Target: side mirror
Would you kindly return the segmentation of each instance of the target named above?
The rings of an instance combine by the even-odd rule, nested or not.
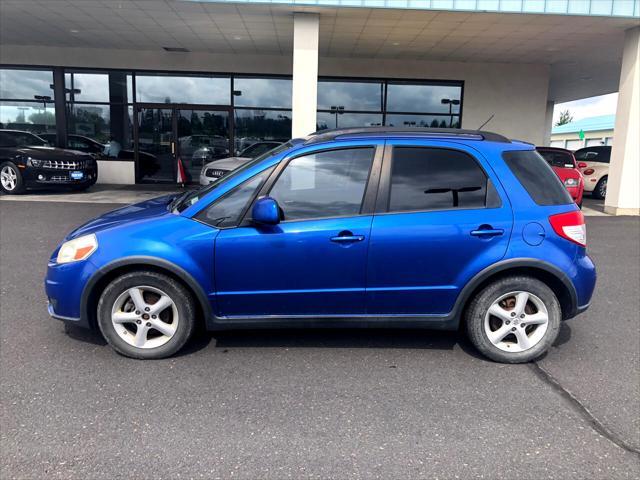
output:
[[[586,168],[587,166],[588,165],[584,162],[579,162],[578,164],[578,168]]]
[[[272,197],[265,197],[258,200],[254,205],[252,211],[252,222],[265,225],[277,225],[280,221],[280,208],[277,202]]]

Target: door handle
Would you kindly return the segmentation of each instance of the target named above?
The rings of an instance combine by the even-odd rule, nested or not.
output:
[[[504,229],[495,229],[490,226],[481,225],[478,229],[470,231],[470,235],[480,237],[489,237],[500,236],[504,234]]]
[[[344,231],[346,232],[341,232],[336,236],[330,238],[331,242],[342,243],[348,243],[359,242],[364,240],[364,235],[354,235],[348,231]]]

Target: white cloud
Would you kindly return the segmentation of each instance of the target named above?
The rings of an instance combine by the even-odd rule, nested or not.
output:
[[[554,124],[558,119],[561,111],[569,110],[573,116],[573,120],[579,120],[585,118],[596,116],[615,114],[617,105],[618,93],[612,93],[606,95],[598,96],[559,104],[555,104],[553,120]]]

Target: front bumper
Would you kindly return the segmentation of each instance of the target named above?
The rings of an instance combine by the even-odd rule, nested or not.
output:
[[[28,186],[75,186],[90,185],[96,182],[97,178],[97,167],[93,166],[75,170],[57,169],[30,167],[24,170],[23,175]]]
[[[45,279],[45,290],[48,300],[48,312],[54,318],[65,321],[73,322],[81,326],[89,327],[88,318],[81,311],[82,296],[85,285],[97,269],[89,260],[75,262],[64,264],[58,264],[53,260],[49,262]]]

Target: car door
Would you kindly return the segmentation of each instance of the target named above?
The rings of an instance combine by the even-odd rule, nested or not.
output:
[[[217,313],[222,317],[359,315],[365,313],[366,261],[378,175],[381,164],[382,146],[369,142],[352,142],[347,145],[329,149],[306,149],[282,161],[258,196],[269,195],[278,202],[282,215],[282,221],[274,226],[259,226],[248,220],[238,227],[221,231],[215,241],[215,266]]]
[[[475,150],[454,142],[433,141],[427,146],[408,141],[387,141],[375,217],[373,221],[369,250],[367,286],[367,313],[382,315],[440,315],[450,312],[461,289],[473,275],[505,256],[513,223],[511,208],[502,188],[484,158]]]

